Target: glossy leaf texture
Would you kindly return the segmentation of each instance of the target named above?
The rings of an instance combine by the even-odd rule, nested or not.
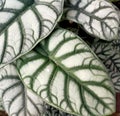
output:
[[[44,99],[47,103],[53,106],[71,114],[83,116],[95,116],[106,115],[110,114],[115,111],[115,102],[114,89],[112,84],[108,76],[105,68],[103,65],[97,58],[91,50],[83,40],[73,33],[69,31],[62,29],[58,29],[48,38],[47,38],[38,45],[34,50],[20,58],[21,59],[17,60],[17,65],[18,71],[24,83],[28,88],[32,90],[38,95]]]
[[[66,6],[66,13],[65,17],[70,20],[74,21],[78,23],[83,27],[85,31],[92,35],[101,39],[109,41],[111,40],[118,39],[118,32],[119,28],[120,20],[118,13],[118,12],[114,6],[113,5],[113,4],[107,1],[103,0],[66,0],[65,4]]]
[[[112,79],[116,92],[120,92],[120,48],[119,46],[120,42],[118,39],[117,41],[109,42],[111,43],[106,42],[105,44],[105,42],[97,41],[93,43],[92,48],[93,50],[96,54],[101,60],[107,68],[111,78],[112,78]]]
[[[41,99],[28,89],[24,87],[24,86],[18,76],[16,69],[13,65],[8,65],[1,69],[0,70],[0,98],[2,98],[2,105],[3,105],[5,110],[8,114],[10,116],[40,116],[40,113],[41,115],[43,110],[42,107],[43,103]]]
[[[63,0],[34,0],[12,0],[14,1],[7,0],[3,0],[5,1],[0,3],[1,4],[4,3],[3,7],[0,5],[1,10],[0,11],[0,67],[1,67],[14,60],[20,56],[26,53],[32,49],[35,45],[43,39],[47,37],[52,31],[59,20],[62,14],[63,6]]]

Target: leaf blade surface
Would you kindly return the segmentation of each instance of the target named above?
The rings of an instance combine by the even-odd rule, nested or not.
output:
[[[26,86],[32,90],[41,97],[49,104],[66,112],[77,115],[85,115],[92,116],[107,115],[112,113],[115,109],[115,102],[114,89],[110,80],[108,76],[105,68],[90,49],[85,42],[73,33],[63,29],[58,29],[47,39],[46,40],[41,42],[35,49],[28,54],[21,58],[17,61],[17,67],[20,75],[22,79]]]
[[[43,39],[47,37],[52,31],[61,17],[62,12],[63,8],[63,0],[58,0],[60,1],[55,0],[47,1],[37,1],[37,2],[32,0],[28,1],[20,0],[16,0],[12,1],[6,0],[3,8],[1,9],[0,14],[0,19],[1,17],[0,24],[0,67],[1,67],[11,62],[19,57],[24,54],[31,50],[35,45]]]

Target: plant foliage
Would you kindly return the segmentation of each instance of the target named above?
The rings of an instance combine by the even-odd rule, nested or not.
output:
[[[120,11],[112,3],[105,0],[11,0],[0,0],[0,110],[5,110],[9,116],[57,116],[69,115],[84,116],[103,116],[110,115],[115,112],[115,106],[116,102],[115,97],[115,92],[120,92],[120,43],[119,39],[120,37],[119,31],[120,21]],[[57,23],[67,19],[70,23],[74,22],[87,32],[87,37],[83,38],[79,36],[79,29],[69,28],[76,33],[63,29],[66,25],[66,24],[62,26]],[[87,45],[89,39],[94,38],[94,43],[90,42],[92,49]]]
[[[49,1],[41,1],[33,2],[33,0],[31,0],[24,2],[24,0],[15,0],[13,1],[5,0],[4,5],[2,8],[2,10],[0,12],[0,67],[1,67],[10,62],[29,51],[39,42],[51,33],[61,16],[62,12],[63,2],[63,0],[58,0],[60,1],[55,0]],[[45,12],[48,11],[50,12]]]
[[[34,91],[37,94],[41,97],[48,103],[56,107],[66,111],[72,114],[79,115],[85,115],[89,116],[89,115],[93,116],[100,115],[109,114],[114,111],[114,96],[114,91],[110,83],[111,83],[109,79],[106,71],[104,66],[101,63],[96,57],[88,46],[78,37],[74,34],[66,30],[61,29],[57,29],[47,40],[41,42],[41,44],[36,47],[34,51],[32,51],[28,54],[25,55],[18,60],[17,61],[17,69],[19,70],[20,76],[27,87]]]
[[[94,51],[104,64],[108,70],[109,73],[111,78],[112,78],[113,82],[116,92],[120,92],[120,48],[119,44],[120,46],[120,42],[119,40],[111,42],[107,43],[109,42],[104,42],[99,40],[99,41],[94,42],[92,46],[92,47]]]

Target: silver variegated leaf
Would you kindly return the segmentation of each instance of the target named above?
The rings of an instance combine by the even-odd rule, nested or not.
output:
[[[118,30],[120,22],[120,18],[119,17],[118,12],[114,6],[110,3],[108,1],[102,0],[66,0],[66,3],[65,3],[67,7],[66,14],[66,18],[70,20],[74,21],[82,25],[82,26],[85,30],[86,31],[90,34],[99,38],[106,40],[110,40],[117,39],[118,37]]]
[[[106,42],[107,43],[99,41],[95,42],[94,43],[92,46],[93,51],[96,53],[96,54],[101,60],[107,68],[111,78],[112,78],[113,83],[116,91],[117,92],[119,91],[120,93],[120,83],[119,85],[120,81],[120,49],[119,45],[120,45],[119,39],[118,41],[114,41],[110,43]]]
[[[112,79],[116,92],[120,92],[120,72],[117,72],[109,70],[109,73]]]
[[[101,61],[105,61],[112,53],[112,49],[111,51],[112,47],[111,48],[112,43],[111,42],[107,43],[109,42],[101,41],[98,40],[94,42],[93,43],[91,46],[91,47],[93,50],[97,55],[100,59]]]
[[[41,99],[28,89],[24,87],[24,86],[18,76],[17,71],[16,73],[16,68],[12,65],[8,65],[1,69],[0,70],[0,98],[2,98],[2,103],[5,109],[9,116],[40,116],[42,112],[43,109],[42,108],[43,103]]]
[[[113,49],[119,53],[120,53],[120,37],[119,35],[119,39],[115,41],[112,41],[112,49]]]
[[[117,52],[113,50],[112,52],[114,53],[105,60],[106,61],[103,60],[104,63],[108,70],[113,82],[116,92],[120,92],[120,54]]]
[[[13,22],[19,15],[21,15],[21,13],[31,5],[34,3],[34,0],[12,0],[14,1],[6,0],[0,0],[0,32],[1,34],[3,30],[4,31],[7,27],[8,28],[7,26],[12,24],[10,23],[14,23]]]
[[[113,50],[113,54],[110,55],[104,62],[105,66],[112,71],[116,72],[120,72],[120,54],[118,53]]]
[[[4,3],[3,7],[0,5],[2,7],[0,11],[0,67],[1,67],[10,62],[29,51],[39,42],[50,34],[54,28],[61,16],[63,7],[63,1],[65,0],[34,0],[12,0],[14,1],[6,0],[2,0],[5,1],[0,3],[0,4]]]
[[[24,56],[17,60],[17,67],[22,80],[26,86],[32,90],[38,95],[43,98],[46,102],[53,106],[71,114],[83,116],[97,116],[108,115],[114,112],[115,110],[115,98],[114,89],[112,84],[109,78],[105,68],[103,65],[97,58],[91,50],[84,41],[73,33],[69,31],[62,29],[58,29],[47,39],[41,42],[41,44],[32,51]]]
[[[44,107],[45,111],[44,116],[74,116],[74,115],[62,112],[62,111],[55,108],[47,104],[44,104]]]

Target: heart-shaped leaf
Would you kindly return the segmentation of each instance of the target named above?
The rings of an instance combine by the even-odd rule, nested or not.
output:
[[[112,4],[107,1],[103,0],[66,0],[66,3],[65,3],[67,7],[66,14],[66,18],[70,20],[74,21],[82,25],[82,26],[85,30],[86,31],[90,34],[99,38],[106,40],[110,40],[117,39],[118,37],[118,32],[120,21],[118,13]]]
[[[114,89],[112,84],[109,78],[105,68],[102,64],[83,40],[71,32],[63,29],[58,29],[47,39],[41,42],[41,44],[32,51],[24,56],[18,60],[17,61],[17,67],[20,74],[21,78],[26,86],[32,90],[41,97],[48,103],[55,107],[56,107],[66,112],[68,112],[72,114],[86,116],[97,116],[106,115],[110,114],[115,111],[115,102]]]
[[[1,4],[0,7],[0,67],[1,67],[10,62],[29,51],[40,41],[46,37],[51,33],[61,16],[63,8],[63,0],[34,0],[12,0],[14,1],[6,0],[2,0],[0,3]]]
[[[4,108],[8,114],[10,116],[14,116],[12,115],[19,116],[40,116],[40,115],[42,112],[42,105],[43,103],[41,99],[37,96],[32,93],[34,92],[32,92],[26,88],[24,86],[18,76],[17,71],[16,73],[16,68],[12,65],[8,65],[4,67],[5,68],[0,69],[0,98],[2,98],[2,103],[4,107]]]

